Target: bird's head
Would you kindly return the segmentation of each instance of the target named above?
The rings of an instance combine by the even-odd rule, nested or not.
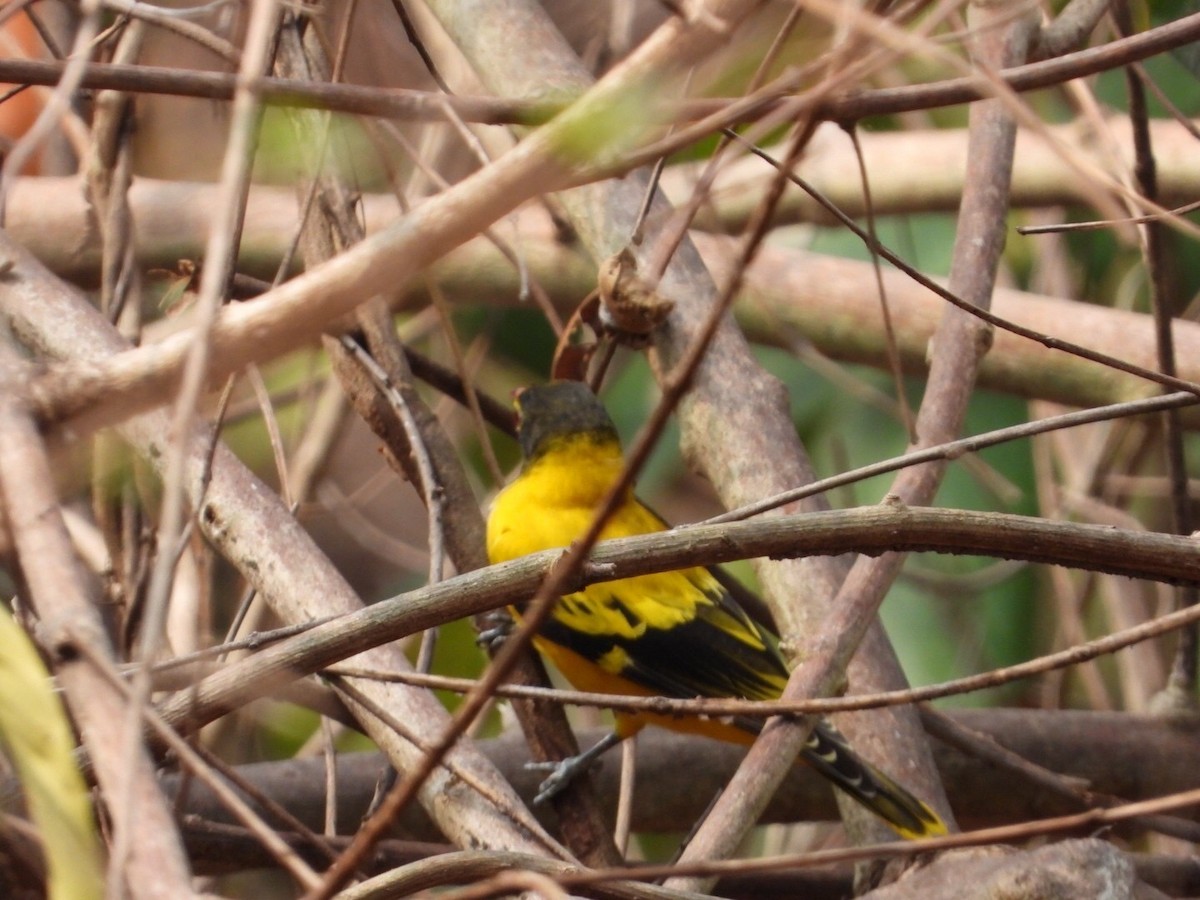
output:
[[[575,381],[557,381],[547,384],[530,386],[515,392],[514,403],[518,420],[518,439],[527,463],[535,460],[556,444],[568,439],[585,438],[599,442],[620,442],[616,427],[598,398],[584,383]]]

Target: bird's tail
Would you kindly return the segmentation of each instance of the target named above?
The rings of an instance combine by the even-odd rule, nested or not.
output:
[[[860,758],[831,725],[822,721],[817,724],[801,754],[806,763],[817,770],[842,790],[882,819],[904,838],[914,839],[947,834],[947,826],[932,809],[875,767]]]

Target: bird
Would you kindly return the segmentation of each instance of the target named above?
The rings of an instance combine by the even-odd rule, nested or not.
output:
[[[776,635],[750,616],[712,569],[700,566],[597,583],[560,597],[532,640],[537,650],[578,690],[618,695],[778,700],[789,675]],[[495,497],[487,521],[487,552],[493,565],[543,550],[567,547],[587,531],[601,501],[621,476],[625,462],[617,429],[602,403],[585,383],[563,380],[520,389],[514,399],[523,462],[517,476]],[[905,837],[915,839],[946,834],[946,824],[930,807],[857,754],[833,726],[820,718],[800,755],[802,760]],[[615,711],[615,731],[583,753],[564,762],[540,787],[539,802],[555,794],[603,753],[649,724],[747,745],[758,735],[762,720],[745,717],[716,720],[640,711]],[[659,532],[670,527],[628,488],[600,533],[601,540]],[[519,605],[511,610],[518,623],[521,615]]]

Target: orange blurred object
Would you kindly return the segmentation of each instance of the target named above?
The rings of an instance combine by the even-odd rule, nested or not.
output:
[[[38,90],[28,89],[16,94],[0,103],[0,132],[5,148],[28,131],[41,109],[42,103]],[[26,15],[16,15],[3,25],[3,45],[0,50],[3,55],[37,59],[45,56],[44,47],[37,32]],[[35,154],[22,174],[37,174],[39,157]]]

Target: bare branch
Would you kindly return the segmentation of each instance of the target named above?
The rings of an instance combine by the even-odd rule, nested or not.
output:
[[[307,622],[361,608],[361,601],[274,493],[251,474],[225,447],[218,445],[212,460],[211,477],[197,520],[208,538],[264,597],[284,621]],[[46,272],[35,260],[0,233],[0,247],[14,263],[4,292],[0,293],[0,310],[26,345],[51,358],[101,359],[127,349],[127,345],[92,307]],[[543,853],[557,844],[527,822],[512,823],[444,768],[425,784],[421,797],[448,834],[460,840]],[[367,682],[358,688],[397,718],[430,736],[442,733],[446,711],[425,691],[400,690]],[[121,433],[149,462],[161,465],[166,416],[158,412],[129,421]],[[408,742],[364,710],[357,710],[362,723],[400,768],[411,767],[424,751]],[[207,471],[211,435],[199,428],[189,442],[185,481],[191,501],[198,499],[202,475]],[[448,765],[474,772],[480,778],[494,781],[497,776],[468,744],[459,743],[448,758]],[[392,646],[371,651],[375,666],[392,669],[410,666],[400,649]],[[181,717],[171,724],[188,720],[187,702]],[[493,789],[502,793],[507,789],[496,782]]]
[[[85,645],[92,653],[111,657],[112,650],[98,611],[96,590],[87,580],[63,521],[52,474],[42,440],[21,396],[28,374],[15,348],[5,340],[0,341],[0,433],[5,434],[0,458],[0,485],[6,516],[41,633],[41,641],[48,650],[65,691],[66,701],[93,761],[98,780],[108,797],[120,797],[126,789],[135,802],[127,807],[114,805],[111,809],[117,834],[125,836],[131,851],[123,868],[110,876],[134,897],[167,898],[191,896],[189,869],[169,809],[156,782],[152,761],[142,741],[127,742],[122,724],[128,719],[128,704],[120,692],[103,680],[82,655]],[[0,287],[0,294],[15,293],[11,274]]]

